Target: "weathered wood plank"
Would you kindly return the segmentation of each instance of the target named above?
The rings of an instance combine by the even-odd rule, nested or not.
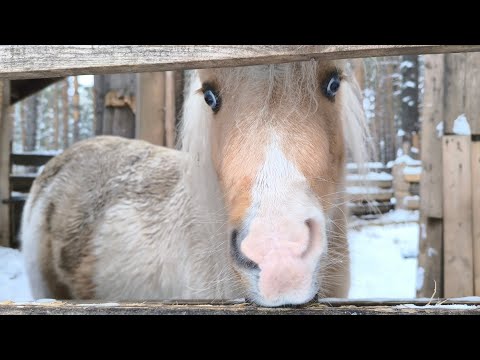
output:
[[[226,304],[217,303],[211,304],[205,303],[201,304],[161,303],[148,302],[144,303],[124,303],[60,302],[48,303],[34,303],[12,304],[4,303],[0,304],[0,315],[41,315],[58,314],[81,315],[85,314],[96,315],[215,315],[445,315],[449,314],[464,315],[480,315],[480,306],[470,302],[435,306],[411,306],[413,301],[391,306],[374,302],[368,305],[360,306],[354,303],[338,303],[333,305],[325,303],[319,303],[296,307],[266,308],[246,303]]]
[[[445,56],[444,105],[444,134],[454,134],[453,131],[454,120],[461,114],[465,113],[465,89],[466,67],[466,54],[448,54]]]
[[[47,163],[54,155],[47,154],[31,153],[11,153],[11,161],[12,165],[35,166],[41,166]]]
[[[170,148],[175,148],[176,140],[176,114],[178,110],[176,108],[176,101],[175,97],[176,93],[175,86],[175,71],[166,71],[165,88],[165,145]]]
[[[29,192],[32,185],[37,175],[33,174],[26,174],[24,175],[11,175],[10,178],[11,185],[12,191],[23,192]]]
[[[473,249],[472,218],[471,151],[471,143],[470,136],[443,136],[443,196],[444,202],[443,206],[444,212],[444,289],[446,297],[470,296],[474,294],[473,283]]]
[[[465,103],[465,113],[471,129],[471,134],[476,135],[480,135],[480,105],[479,101],[480,97],[480,53],[473,53],[471,54],[466,54],[466,69],[465,90],[466,94]]]
[[[62,78],[46,78],[42,79],[32,79],[24,80],[26,79],[15,80],[11,81],[10,98],[10,105],[22,100],[31,95],[42,90],[58,81],[62,80]]]
[[[472,197],[473,201],[472,205],[473,233],[474,267],[474,287],[475,295],[480,295],[480,141],[473,141],[472,144],[471,158],[472,162]]]
[[[1,201],[4,200],[8,200],[10,196],[9,174],[10,172],[10,143],[12,135],[12,128],[11,119],[8,112],[9,102],[10,104],[10,81],[6,80],[0,80],[0,246],[9,246],[10,240],[10,215],[9,204]]]
[[[444,296],[444,286],[442,266],[443,266],[443,219],[430,218],[421,213],[420,223],[419,240],[419,251],[417,275],[417,297],[429,297],[433,295],[440,297]]]
[[[480,45],[189,45],[154,45],[148,46],[136,45],[6,45],[0,47],[0,77],[12,79],[52,77],[72,75],[129,72],[154,72],[179,69],[254,65],[270,63],[279,63],[308,60],[312,58],[332,59],[415,54],[480,51]]]
[[[429,297],[436,291],[436,296],[443,296],[444,291],[443,284],[443,273],[442,269],[443,263],[443,188],[442,139],[443,131],[438,134],[437,125],[443,123],[444,105],[444,91],[445,55],[428,55],[424,57],[425,63],[425,80],[424,99],[421,126],[421,141],[422,147],[421,151],[422,169],[420,180],[420,221],[418,271],[417,297]]]
[[[137,74],[137,90],[136,113],[136,133],[135,137],[149,142],[153,144],[161,146],[165,144],[165,72],[158,72],[156,73],[145,73]]]

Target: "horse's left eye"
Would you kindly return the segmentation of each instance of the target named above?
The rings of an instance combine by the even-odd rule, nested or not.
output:
[[[324,88],[324,92],[326,97],[333,99],[335,96],[340,86],[340,78],[338,74],[334,73],[329,77],[325,87]]]
[[[210,106],[213,111],[216,112],[219,110],[220,106],[220,100],[219,96],[212,90],[208,89],[204,91],[204,99],[208,106]]]

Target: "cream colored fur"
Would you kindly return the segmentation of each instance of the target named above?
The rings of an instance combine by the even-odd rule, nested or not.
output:
[[[142,141],[108,137],[100,137],[79,142],[47,164],[42,174],[35,182],[25,206],[21,229],[22,247],[34,297],[55,297],[88,298],[115,300],[135,299],[139,300],[203,298],[212,299],[226,299],[246,296],[245,290],[235,275],[230,264],[228,218],[210,155],[211,112],[197,91],[201,87],[193,70],[187,84],[182,127],[182,152],[154,146]],[[321,289],[319,294],[327,296],[347,296],[349,279],[348,256],[343,210],[343,196],[338,196],[336,205],[327,216],[327,232],[340,239],[330,251],[335,260],[322,262],[331,266],[325,270],[331,285]],[[359,99],[354,95],[354,83],[348,79],[343,86],[343,121],[348,145],[361,162],[365,156],[364,145],[367,132]],[[253,66],[252,71],[270,78],[279,75]],[[304,65],[306,78],[316,64]],[[231,71],[231,76],[241,78],[243,69]]]

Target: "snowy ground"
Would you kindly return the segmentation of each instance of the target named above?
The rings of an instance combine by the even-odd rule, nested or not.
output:
[[[414,298],[417,266],[418,242],[418,212],[398,210],[387,214],[375,220],[355,220],[350,222],[349,239],[351,255],[351,263],[352,275],[349,298]],[[16,250],[0,247],[0,302],[8,300],[17,301],[27,301],[32,300],[23,266],[21,254]]]

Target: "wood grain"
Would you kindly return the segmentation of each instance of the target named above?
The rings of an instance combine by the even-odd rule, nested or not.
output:
[[[414,307],[404,304],[415,304],[415,300],[388,303],[377,301],[358,303],[354,301],[342,301],[336,302],[332,300],[328,302],[314,303],[309,305],[296,307],[266,308],[242,302],[234,303],[200,303],[164,302],[122,303],[118,304],[114,303],[76,302],[30,303],[17,304],[13,303],[0,303],[0,315],[48,315],[52,314],[59,315],[116,315],[448,315],[452,314],[459,315],[480,315],[480,306],[473,302],[458,302],[448,301],[443,304],[450,304],[471,305],[467,307],[461,306],[456,309],[448,306],[442,307],[423,306],[428,302],[424,301]],[[432,301],[432,305],[437,303]]]
[[[466,66],[466,54],[447,54],[445,57],[445,68],[444,91],[444,134],[453,134],[453,127],[455,119],[460,115],[465,113],[465,100],[466,94],[465,90]]]
[[[9,181],[10,167],[10,145],[12,128],[11,119],[9,115],[8,109],[10,101],[10,81],[6,80],[0,80],[0,246],[9,246],[10,242],[10,213],[8,203],[4,203],[3,200],[8,200],[10,196],[10,185]]]
[[[136,117],[136,133],[135,137],[149,142],[153,144],[162,146],[165,145],[165,72],[145,73],[137,74],[137,94]]]
[[[480,51],[480,45],[227,45],[155,45],[149,46],[133,45],[5,45],[0,47],[0,77],[12,79],[54,77],[71,75],[130,72],[154,72],[179,69],[255,65],[271,63],[280,63],[309,60],[313,58],[332,59],[415,54]]]
[[[472,296],[474,292],[473,285],[473,246],[472,221],[471,140],[469,136],[443,136],[443,181],[444,237],[444,289],[446,297]]]
[[[472,166],[472,204],[473,238],[474,266],[474,291],[476,296],[480,295],[480,141],[473,141],[472,144],[471,156]]]
[[[472,135],[480,135],[480,59],[480,54],[476,53],[466,54],[466,67],[465,90],[466,94],[465,103],[465,113],[470,125]]]

